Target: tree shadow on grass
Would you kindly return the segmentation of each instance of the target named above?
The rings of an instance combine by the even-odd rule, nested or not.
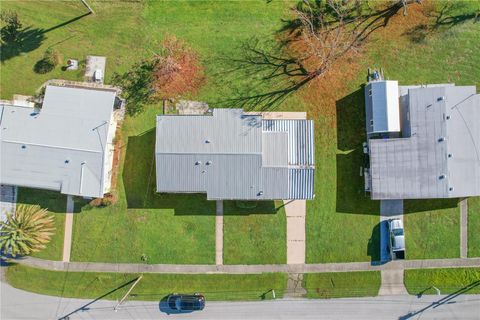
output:
[[[337,156],[337,197],[336,204],[337,212],[347,213],[379,215],[379,202],[371,200],[369,194],[365,193],[364,185],[363,168],[368,164],[368,160],[363,152],[362,142],[366,141],[364,102],[363,88],[361,88],[336,102],[337,118],[337,145],[340,153]]]
[[[0,49],[0,58],[1,64],[8,60],[16,56],[33,51],[42,45],[43,41],[46,39],[45,34],[45,30],[43,29],[27,27],[18,32],[19,33],[16,41],[2,42]]]
[[[62,27],[67,25],[80,19],[86,16],[92,14],[89,12],[78,16],[54,26],[47,29],[39,28],[34,28],[31,26],[24,28],[20,30],[16,41],[2,41],[0,48],[0,58],[1,64],[8,60],[16,56],[27,53],[33,51],[41,46],[44,40],[46,40],[46,33]]]
[[[426,12],[425,15],[429,18],[429,22],[417,25],[411,28],[404,33],[413,43],[422,43],[430,36],[450,29],[456,26],[472,20],[474,24],[480,22],[480,11],[476,12],[475,11],[467,12],[467,3],[459,1],[452,2],[450,1],[445,1],[442,6]]]

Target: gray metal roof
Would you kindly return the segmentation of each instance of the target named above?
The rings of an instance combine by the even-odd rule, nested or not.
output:
[[[241,109],[214,109],[212,115],[196,116],[157,116],[156,156],[157,192],[190,192],[207,193],[207,199],[247,199],[251,200],[274,199],[313,199],[313,175],[314,171],[313,144],[313,122],[306,120],[262,120],[261,115],[245,115]]]
[[[104,167],[108,132],[116,93],[112,91],[106,91],[78,88],[47,86],[42,109],[38,112],[31,108],[8,105],[0,105],[0,139],[1,143],[0,162],[0,182],[3,184],[45,189],[56,190],[66,194],[90,197],[99,197],[103,196],[105,172]]]
[[[408,87],[400,90],[400,101],[404,100],[404,122],[402,126],[402,138],[386,139],[370,139],[370,160],[371,194],[373,199],[410,199],[433,198],[450,198],[480,195],[480,98],[474,86],[437,86],[424,87]]]

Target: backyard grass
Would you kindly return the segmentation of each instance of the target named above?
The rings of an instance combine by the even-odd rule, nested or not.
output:
[[[469,294],[480,294],[480,268],[476,267],[477,268],[454,268],[424,269],[404,270],[404,283],[408,293],[417,295],[422,294],[436,294],[434,287],[439,288],[442,294],[450,294],[454,293]]]
[[[34,205],[38,205],[42,208],[48,209],[49,214],[53,215],[56,230],[50,241],[42,251],[31,254],[35,257],[51,260],[62,260],[63,249],[64,231],[65,216],[66,208],[67,196],[63,195],[58,192],[36,189],[25,188],[19,187],[17,195],[17,204]]]
[[[135,300],[160,301],[168,295],[175,292],[182,293],[191,293],[198,292],[204,294],[207,301],[216,300],[260,300],[273,298],[270,290],[274,288],[277,298],[283,297],[283,293],[286,286],[287,278],[286,274],[278,273],[266,273],[250,275],[235,275],[217,274],[213,275],[163,274],[144,274],[137,286],[135,286],[128,299]],[[16,288],[47,295],[77,298],[88,298],[93,299],[103,296],[101,299],[116,300],[125,295],[131,285],[131,281],[136,279],[139,275],[135,274],[79,272],[69,272],[51,271],[19,265],[12,265],[7,269],[6,276],[7,281]],[[106,294],[117,288],[114,292]]]
[[[2,74],[0,81],[2,99],[11,99],[13,94],[32,94],[45,80],[54,79],[83,80],[84,64],[87,55],[102,55],[107,57],[106,80],[110,79],[113,72],[125,72],[129,66],[145,55],[142,33],[138,32],[144,23],[141,14],[143,3],[135,2],[89,1],[89,5],[94,9],[95,14],[85,15],[87,10],[80,1],[64,1],[60,4],[54,1],[2,1],[2,10],[13,10],[17,12],[23,25],[20,44],[2,44],[1,56]],[[44,74],[35,73],[33,69],[36,62],[41,59],[47,48],[53,48],[60,53],[62,62],[51,72]],[[62,71],[61,67],[66,65],[66,61],[71,58],[79,60],[81,68],[77,71]]]
[[[468,199],[468,257],[480,257],[480,197],[473,197]]]
[[[286,217],[282,202],[265,201],[259,202],[255,208],[247,209],[239,208],[235,201],[224,201],[224,245],[223,250],[224,264],[282,264],[286,263]]]
[[[457,199],[435,200],[408,200],[404,201],[404,223],[406,243],[406,259],[456,258],[460,257],[460,212]]]
[[[352,297],[373,296],[377,296],[381,283],[381,276],[379,271],[367,271],[365,272],[353,272],[319,273],[305,274],[303,286],[307,291],[306,297],[311,298],[333,298]]]

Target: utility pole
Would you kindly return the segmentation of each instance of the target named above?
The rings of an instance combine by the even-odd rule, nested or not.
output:
[[[133,284],[131,287],[123,297],[117,304],[114,308],[114,311],[117,312],[118,310],[118,308],[124,301],[128,296],[133,289],[142,278],[144,276],[142,275],[141,274]]]

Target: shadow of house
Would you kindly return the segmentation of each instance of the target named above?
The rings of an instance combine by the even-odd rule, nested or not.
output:
[[[445,199],[428,199],[408,200],[404,200],[404,214],[414,213],[419,212],[433,211],[443,209],[454,208],[458,207],[458,202],[459,204],[460,199],[454,198],[450,199],[449,198]]]
[[[337,120],[337,144],[339,151],[337,155],[337,177],[336,208],[337,212],[347,213],[379,215],[379,202],[371,200],[369,194],[365,193],[364,185],[363,168],[368,164],[368,160],[363,152],[362,142],[366,142],[364,101],[363,88],[361,88],[336,102]]]
[[[17,205],[21,204],[38,205],[42,208],[47,209],[51,212],[56,213],[65,213],[66,211],[67,196],[56,191],[51,191],[47,190],[18,187],[17,198]]]

